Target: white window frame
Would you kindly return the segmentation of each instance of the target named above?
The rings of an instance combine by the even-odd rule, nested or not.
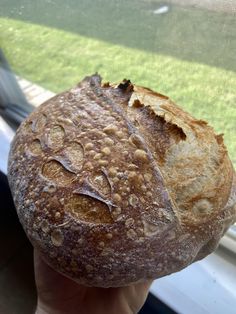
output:
[[[204,259],[193,264],[181,271],[177,273],[155,280],[150,289],[151,293],[160,299],[172,309],[181,314],[220,314],[224,313],[231,314],[236,314],[236,263],[235,256],[226,251],[220,246],[216,251]]]

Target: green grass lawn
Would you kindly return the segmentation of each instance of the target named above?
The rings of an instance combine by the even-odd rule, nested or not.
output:
[[[210,12],[200,14],[200,9],[191,13],[193,21],[200,24],[202,18],[204,26],[200,26],[203,36],[193,26],[186,29],[186,23],[177,23],[179,17],[184,18],[187,10],[177,9],[171,11],[172,16],[168,23],[164,21],[164,15],[158,23],[151,10],[158,1],[140,1],[140,8],[133,9],[129,24],[127,17],[120,18],[120,11],[113,12],[114,28],[107,8],[103,7],[105,14],[99,8],[99,14],[104,14],[101,26],[96,19],[95,23],[100,30],[96,32],[93,24],[90,33],[87,29],[91,23],[91,16],[88,24],[81,18],[89,12],[84,9],[77,14],[84,22],[80,21],[77,30],[59,27],[36,19],[29,20],[14,16],[8,17],[0,17],[0,42],[5,54],[14,70],[18,75],[37,83],[55,92],[61,91],[74,85],[85,76],[98,71],[108,81],[118,81],[124,78],[129,78],[135,83],[149,87],[167,95],[196,117],[207,120],[215,128],[217,132],[225,134],[225,141],[234,164],[236,167],[236,74],[234,70],[233,55],[232,49],[236,49],[236,42],[232,41],[225,46],[225,56],[222,47],[225,40],[227,25],[221,33],[218,24],[222,22],[222,17],[217,13],[212,20],[206,20],[205,14],[209,17]],[[104,18],[109,21],[107,28],[110,35],[106,38],[106,34],[102,36],[102,26],[105,32]],[[168,47],[166,39],[168,26],[170,30],[172,42]],[[195,50],[197,41],[199,49],[198,54],[202,48],[202,56],[198,57]],[[146,4],[148,8],[143,15],[143,21],[140,20],[140,11],[144,10]],[[177,29],[171,31],[171,19],[177,25]],[[135,30],[135,26],[139,21],[145,32],[143,33],[140,27]],[[184,43],[180,39],[187,30],[187,36]],[[181,57],[178,42],[183,46],[183,54]],[[133,33],[137,42],[140,35],[140,43],[134,44]],[[211,36],[213,45],[208,45]],[[209,35],[203,32],[209,28]],[[72,25],[76,23],[72,15]],[[218,50],[212,49],[219,44]],[[232,62],[232,71],[230,67],[230,62]],[[130,35],[130,43],[127,41]],[[119,23],[120,29],[116,28]],[[116,39],[112,38],[113,33]],[[122,33],[125,39],[121,38]],[[219,65],[216,60],[220,60]],[[130,1],[126,2],[130,5]]]

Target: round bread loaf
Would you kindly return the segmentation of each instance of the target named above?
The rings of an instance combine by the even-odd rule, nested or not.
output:
[[[236,185],[235,174],[224,145],[222,135],[215,135],[212,128],[204,121],[195,119],[176,105],[167,97],[145,88],[136,86],[125,80],[117,86],[108,83],[102,84],[100,75],[94,75],[86,78],[74,88],[54,97],[36,109],[21,125],[17,131],[11,147],[9,162],[8,178],[19,218],[31,242],[40,252],[47,263],[60,272],[81,284],[102,287],[115,287],[157,278],[180,270],[212,252],[227,229],[236,220]]]

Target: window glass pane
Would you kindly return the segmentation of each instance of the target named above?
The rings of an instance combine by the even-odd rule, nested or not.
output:
[[[36,83],[54,92],[59,92],[74,85],[85,76],[98,71],[108,81],[119,81],[126,77],[137,84],[144,85],[166,94],[197,117],[208,120],[218,133],[224,133],[226,143],[231,157],[236,167],[236,30],[235,1],[211,0],[192,1],[184,0],[161,1],[155,0],[58,0],[30,1],[2,0],[0,12],[0,35],[1,47],[11,66],[17,75]]]

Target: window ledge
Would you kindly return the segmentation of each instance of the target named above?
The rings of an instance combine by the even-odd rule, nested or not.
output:
[[[235,254],[236,254],[236,224],[234,224],[227,232],[223,238],[221,239],[220,244],[222,246],[226,248]]]
[[[6,176],[7,172],[7,167],[8,155],[10,147],[10,144],[13,138],[15,133],[14,132],[1,116],[0,117],[0,160],[0,171],[4,173]]]
[[[235,314],[236,298],[236,264],[235,257],[222,248],[218,248],[218,250],[201,261],[194,263],[180,272],[155,280],[151,287],[151,293],[160,299],[178,313],[185,314],[205,314],[209,313],[220,314],[224,313],[231,314]]]

